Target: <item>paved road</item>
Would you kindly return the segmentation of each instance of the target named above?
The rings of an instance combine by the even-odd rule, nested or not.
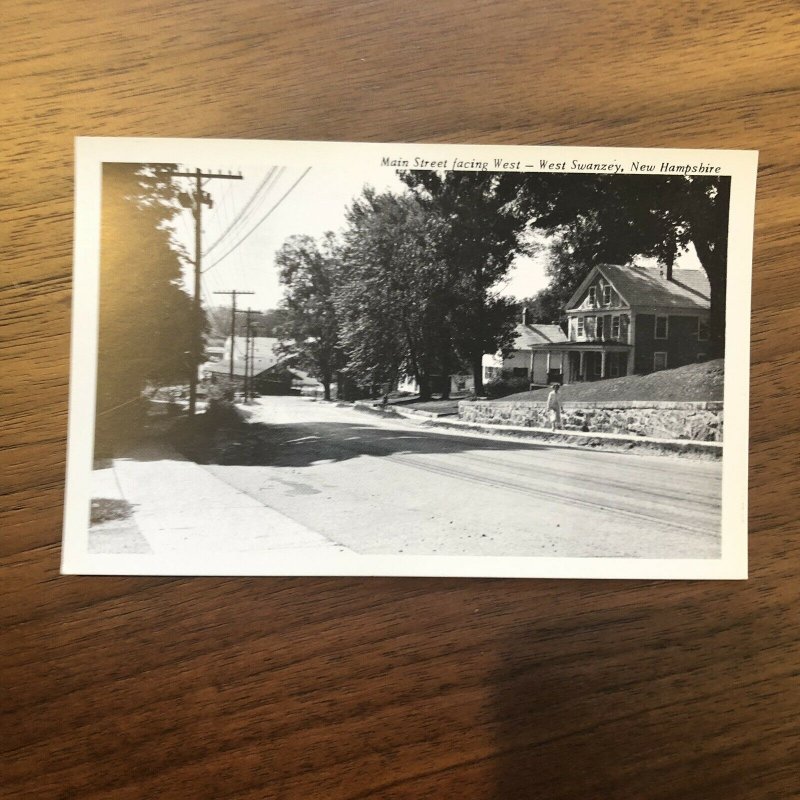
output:
[[[674,457],[590,451],[572,447],[533,444],[438,432],[409,421],[380,418],[366,413],[296,398],[263,398],[252,419],[259,430],[259,448],[238,462],[204,466],[212,475],[335,542],[363,554],[407,554],[649,557],[717,558],[720,551],[721,463]]]

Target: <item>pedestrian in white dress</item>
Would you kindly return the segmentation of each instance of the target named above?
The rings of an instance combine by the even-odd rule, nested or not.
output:
[[[561,413],[562,409],[559,394],[560,384],[554,383],[548,396],[547,401],[547,408],[552,430],[562,429]]]

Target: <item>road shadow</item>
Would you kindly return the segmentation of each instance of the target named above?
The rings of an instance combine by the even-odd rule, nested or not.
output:
[[[363,456],[383,457],[401,454],[452,454],[467,451],[496,451],[542,450],[546,446],[535,444],[522,444],[432,433],[424,430],[418,431],[386,428],[364,424],[345,422],[274,424],[251,423],[220,430],[209,436],[177,436],[172,442],[183,455],[198,463],[209,464],[300,468],[323,462],[340,462]]]
[[[467,451],[495,452],[528,450],[532,452],[553,449],[553,445],[536,443],[507,441],[439,433],[424,429],[389,428],[364,422],[294,422],[290,424],[251,422],[241,420],[217,426],[211,425],[201,417],[181,419],[170,431],[149,434],[118,449],[116,456],[142,461],[164,459],[164,444],[175,449],[184,457],[198,464],[300,468],[324,462],[340,462],[363,456],[382,457],[404,454],[454,454]]]

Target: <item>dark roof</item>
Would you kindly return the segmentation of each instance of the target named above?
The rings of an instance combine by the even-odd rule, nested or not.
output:
[[[701,269],[673,269],[671,282],[662,276],[658,269],[638,266],[626,266],[603,264],[594,268],[604,275],[627,303],[632,306],[642,305],[669,308],[694,308],[706,310],[710,307],[710,290],[705,271]],[[584,284],[588,284],[595,271],[593,270],[569,302],[567,308],[575,308],[574,303],[582,297],[585,290]]]
[[[563,342],[567,341],[567,337],[558,325],[552,324],[534,324],[526,325],[520,324],[515,328],[516,339],[514,345],[514,349],[520,350],[529,348],[534,345]]]

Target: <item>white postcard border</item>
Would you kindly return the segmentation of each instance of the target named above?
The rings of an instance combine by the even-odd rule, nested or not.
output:
[[[749,377],[751,282],[757,151],[477,145],[308,142],[249,140],[106,138],[76,138],[75,224],[71,362],[66,488],[61,572],[65,574],[194,575],[298,575],[601,578],[686,579],[743,579],[747,577],[747,533]],[[723,450],[721,559],[660,559],[378,555],[374,556],[324,552],[293,555],[270,553],[201,553],[192,557],[163,555],[89,554],[88,544],[94,435],[99,283],[100,202],[102,162],[219,163],[280,163],[288,166],[321,162],[371,161],[379,163],[383,157],[433,160],[452,159],[521,162],[520,173],[541,171],[523,167],[543,160],[625,164],[636,160],[659,163],[719,165],[721,175],[731,175],[725,374],[725,436]]]

